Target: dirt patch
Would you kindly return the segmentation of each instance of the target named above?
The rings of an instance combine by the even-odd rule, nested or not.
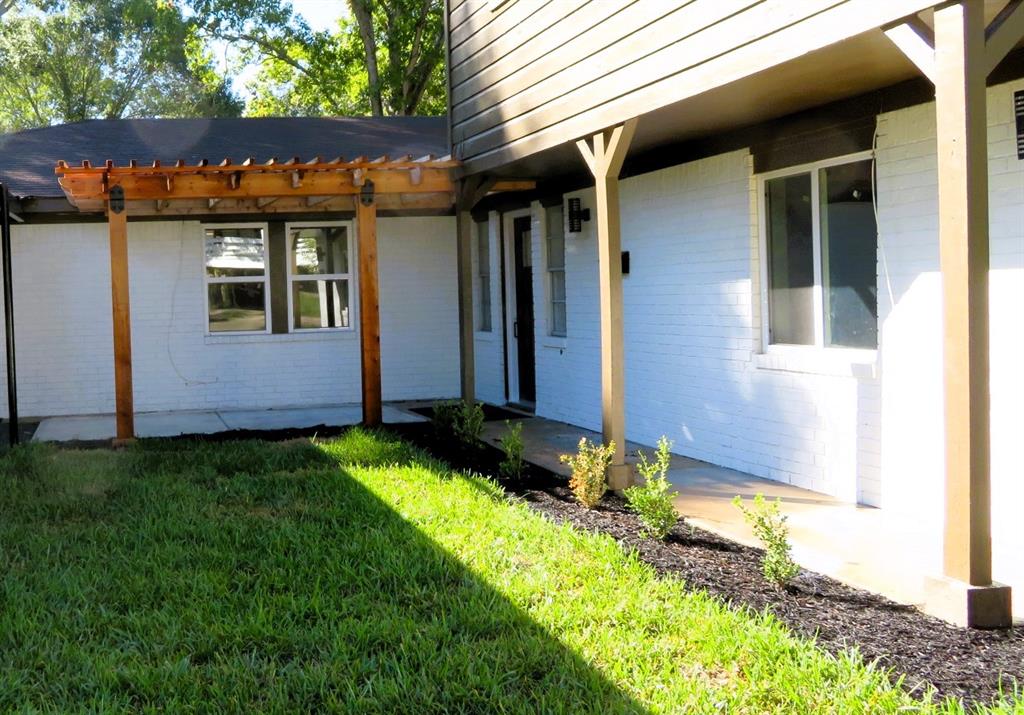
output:
[[[610,535],[664,575],[680,577],[690,589],[708,591],[735,607],[771,612],[798,634],[816,639],[821,648],[833,653],[856,647],[864,657],[905,676],[903,686],[917,692],[930,683],[942,696],[960,697],[966,705],[989,703],[998,697],[1001,679],[1004,692],[1012,692],[1014,681],[1024,684],[1024,628],[985,631],[958,628],[926,615],[916,609],[849,586],[825,576],[805,570],[783,591],[764,580],[760,570],[761,551],[679,522],[663,543],[639,537],[641,525],[619,496],[608,495],[596,509],[585,509],[575,501],[563,478],[532,465],[522,481],[514,483],[499,480],[504,488],[556,522],[567,522],[579,528]],[[496,476],[501,453],[488,445],[469,451],[434,443],[429,429],[402,428],[402,435],[456,466]]]

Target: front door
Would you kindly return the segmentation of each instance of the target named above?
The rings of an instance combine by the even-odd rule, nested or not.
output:
[[[535,383],[535,354],[531,220],[529,216],[514,218],[513,231],[513,259],[515,290],[515,300],[513,334],[515,339],[518,375],[518,400],[522,403],[533,404],[536,398]]]

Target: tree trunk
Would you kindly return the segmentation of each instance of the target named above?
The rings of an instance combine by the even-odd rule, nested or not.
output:
[[[357,22],[364,48],[368,78],[370,103],[373,116],[383,116],[381,85],[378,70],[376,41],[374,35],[372,12],[372,0],[349,0],[349,6]]]

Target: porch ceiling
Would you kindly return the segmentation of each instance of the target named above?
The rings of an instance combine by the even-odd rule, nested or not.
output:
[[[192,166],[180,161],[167,167],[156,161],[144,166],[133,160],[126,166],[116,166],[109,160],[102,166],[92,166],[88,160],[76,167],[60,160],[55,170],[61,187],[70,203],[82,212],[103,212],[110,200],[110,189],[118,185],[124,190],[126,212],[133,216],[177,216],[222,214],[354,211],[360,193],[372,191],[374,202],[382,210],[447,211],[454,205],[456,186],[452,171],[460,164],[449,157],[438,158],[428,155],[417,159],[407,156],[392,159],[385,155],[375,159],[363,157],[347,160],[341,157],[326,162],[319,157],[305,162],[296,157],[280,163],[275,158],[261,164],[250,158],[239,164],[226,159],[216,165],[204,160]]]

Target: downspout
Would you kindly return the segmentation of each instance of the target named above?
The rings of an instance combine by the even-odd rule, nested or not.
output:
[[[19,444],[19,425],[17,399],[13,302],[12,260],[11,253],[10,196],[6,185],[0,184],[0,249],[2,253],[3,297],[4,306],[6,355],[7,389],[9,419],[8,423],[9,433],[9,445],[13,446]]]

